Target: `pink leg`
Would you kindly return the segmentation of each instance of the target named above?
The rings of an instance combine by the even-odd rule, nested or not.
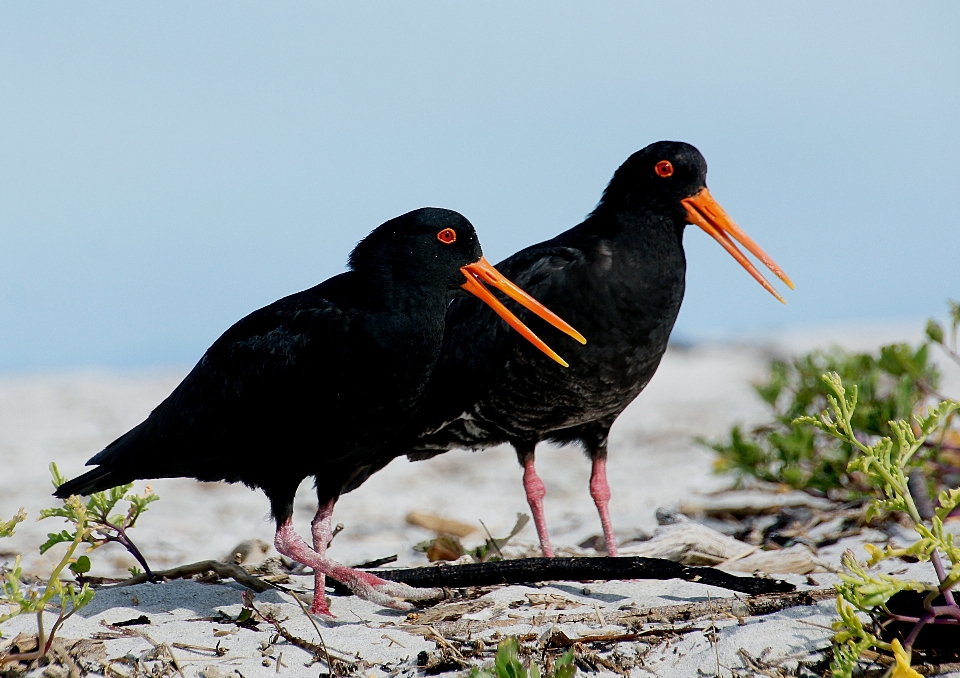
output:
[[[335,503],[335,499],[330,499],[327,503],[320,506],[311,524],[313,541],[313,549],[321,558],[325,556],[327,549],[332,538],[332,516]],[[315,570],[314,599],[310,612],[320,616],[332,616],[326,601],[325,586],[325,574],[319,570]]]
[[[306,544],[294,529],[291,518],[287,518],[277,529],[274,543],[278,552],[319,572],[340,581],[351,589],[359,597],[392,609],[409,610],[413,606],[396,598],[419,600],[443,597],[442,589],[416,588],[401,583],[384,580],[371,574],[349,568],[318,554]],[[326,604],[326,597],[322,595],[315,599],[310,611],[329,618],[333,617]]]
[[[611,495],[606,476],[606,457],[594,457],[592,463],[592,470],[590,484],[590,492],[599,513],[609,556],[617,556],[618,548],[609,515],[608,505]]]
[[[543,557],[553,557],[554,553],[549,539],[543,507],[543,499],[546,493],[545,486],[535,470],[534,460],[531,456],[523,462],[524,471],[523,483],[528,503],[532,512],[541,546]]]

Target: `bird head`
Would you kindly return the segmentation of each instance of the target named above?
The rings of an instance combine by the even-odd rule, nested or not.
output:
[[[730,217],[710,193],[706,184],[707,162],[697,148],[684,142],[658,141],[633,154],[617,171],[608,186],[601,201],[602,207],[661,215],[680,225],[693,224],[705,231],[723,247],[766,289],[780,301],[785,303],[782,297],[738,247],[734,241],[738,242],[790,288],[794,288],[792,281],[785,273]]]
[[[439,288],[451,293],[463,290],[478,297],[487,304],[514,329],[554,360],[566,367],[567,363],[532,332],[486,288],[492,286],[581,343],[587,341],[569,325],[497,271],[484,257],[475,229],[465,217],[457,212],[440,208],[421,208],[387,221],[359,243],[350,256],[349,265],[355,271],[366,273],[378,285],[409,289]]]

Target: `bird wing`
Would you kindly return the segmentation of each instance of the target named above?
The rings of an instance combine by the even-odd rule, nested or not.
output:
[[[268,444],[270,439],[283,439],[284,430],[265,431],[262,422],[272,420],[282,422],[307,415],[307,407],[320,414],[329,403],[318,402],[337,390],[311,386],[338,378],[337,365],[344,362],[338,359],[348,340],[351,314],[325,295],[338,286],[326,284],[292,295],[251,313],[224,332],[170,396],[157,406],[143,423],[126,433],[88,461],[88,465],[143,466],[145,476],[195,475],[190,471],[228,460],[253,446]]]

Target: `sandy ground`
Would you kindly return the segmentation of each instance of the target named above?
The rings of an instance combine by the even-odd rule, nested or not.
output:
[[[611,509],[618,535],[624,539],[656,528],[655,508],[674,505],[691,494],[723,488],[729,481],[711,474],[712,453],[693,439],[722,437],[735,421],[750,425],[764,420],[765,411],[749,384],[764,377],[769,359],[835,343],[865,350],[891,340],[919,341],[917,327],[864,327],[769,336],[745,342],[670,349],[652,383],[615,424],[610,447]],[[53,504],[47,464],[56,460],[65,476],[77,475],[88,457],[139,421],[176,385],[186,369],[148,372],[87,372],[0,377],[0,517],[7,518],[23,505],[31,515],[12,539],[0,541],[0,562],[20,552],[27,571],[42,573],[55,557],[36,552],[47,532],[61,528],[54,520],[35,522],[39,509]],[[334,521],[346,525],[332,546],[331,556],[348,563],[397,554],[400,564],[424,564],[426,559],[411,546],[433,535],[404,522],[407,512],[416,508],[472,523],[482,520],[495,535],[508,532],[519,512],[527,512],[513,451],[504,447],[477,453],[453,452],[427,462],[397,461],[338,503]],[[152,483],[161,498],[132,533],[151,564],[158,568],[224,555],[239,541],[256,537],[270,543],[273,529],[265,497],[244,487],[171,479]],[[717,666],[743,666],[736,650],[747,647],[755,656],[773,644],[783,655],[827,641],[832,601],[813,608],[796,608],[742,625],[720,621],[719,645],[708,643],[703,633],[686,635],[661,656],[649,656],[648,667],[658,675],[717,675]],[[180,582],[98,594],[94,604],[63,628],[64,637],[82,637],[104,618],[111,622],[145,613],[171,623],[148,628],[153,640],[215,645],[211,624],[193,625],[183,620],[211,615],[216,608],[238,613],[239,587]],[[358,652],[372,665],[385,665],[389,673],[410,670],[417,653],[436,644],[401,630],[404,616],[352,598],[334,598],[333,609],[342,621],[323,627],[326,644],[348,655]],[[589,464],[578,449],[540,447],[537,466],[547,486],[546,511],[555,545],[574,545],[600,530],[587,488]],[[613,582],[595,586],[584,596],[580,583],[549,587],[588,607],[615,610],[627,603],[643,607],[731,595],[723,591],[681,582]],[[223,640],[237,652],[213,663],[246,676],[276,674],[264,667],[251,631],[237,629]],[[134,563],[124,551],[107,546],[93,555],[94,574],[115,575]],[[314,632],[298,609],[280,594],[267,593],[260,600],[278,605],[303,638]],[[317,502],[306,482],[297,497],[296,525],[305,535]],[[291,646],[282,650],[293,675],[315,675],[319,668],[302,669],[310,654]],[[110,641],[110,657],[149,647],[141,636]],[[527,587],[506,587],[495,593],[497,609],[531,591]],[[959,371],[945,364],[944,392],[960,394]],[[210,664],[209,657],[184,656],[193,676]],[[3,625],[6,637],[30,626],[29,620],[19,619]],[[535,542],[534,529],[528,526],[518,539]]]

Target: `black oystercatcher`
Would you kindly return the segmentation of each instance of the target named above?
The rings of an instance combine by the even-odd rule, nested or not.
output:
[[[615,173],[595,210],[580,224],[550,240],[528,247],[498,264],[498,268],[587,335],[591,342],[572,355],[570,370],[558,370],[510,333],[505,325],[471,299],[456,299],[449,309],[442,351],[414,426],[425,434],[405,450],[412,459],[428,458],[454,448],[478,449],[506,442],[513,444],[524,471],[523,483],[545,556],[553,555],[541,504],[546,491],[533,466],[537,442],[580,443],[592,461],[590,491],[599,512],[609,555],[618,553],[608,511],[610,492],[606,479],[607,440],[611,424],[652,378],[665,351],[684,295],[686,263],[682,240],[686,225],[695,224],[712,236],[776,298],[784,301],[733,242],[737,240],[792,289],[786,274],[730,219],[706,188],[707,164],[698,149],[684,142],[656,142],[632,155]]]
[[[312,613],[330,615],[324,594],[324,575],[335,577],[363,598],[402,610],[410,606],[396,598],[425,598],[437,593],[388,581],[341,565],[325,557],[335,500],[356,475],[368,476],[370,461],[391,435],[396,435],[417,409],[429,375],[439,355],[448,303],[463,288],[489,303],[508,324],[559,362],[559,358],[524,326],[481,284],[488,282],[555,326],[583,340],[573,329],[503,277],[484,258],[473,227],[460,213],[427,207],[390,220],[373,231],[350,254],[349,271],[255,311],[227,330],[208,350],[183,382],[142,422],[88,461],[97,468],[57,488],[56,497],[87,494],[139,479],[188,476],[204,481],[242,482],[267,494],[277,526],[275,545],[279,552],[314,569],[316,578]],[[313,549],[307,546],[291,525],[296,487],[308,476],[314,476],[320,507],[312,523]]]

